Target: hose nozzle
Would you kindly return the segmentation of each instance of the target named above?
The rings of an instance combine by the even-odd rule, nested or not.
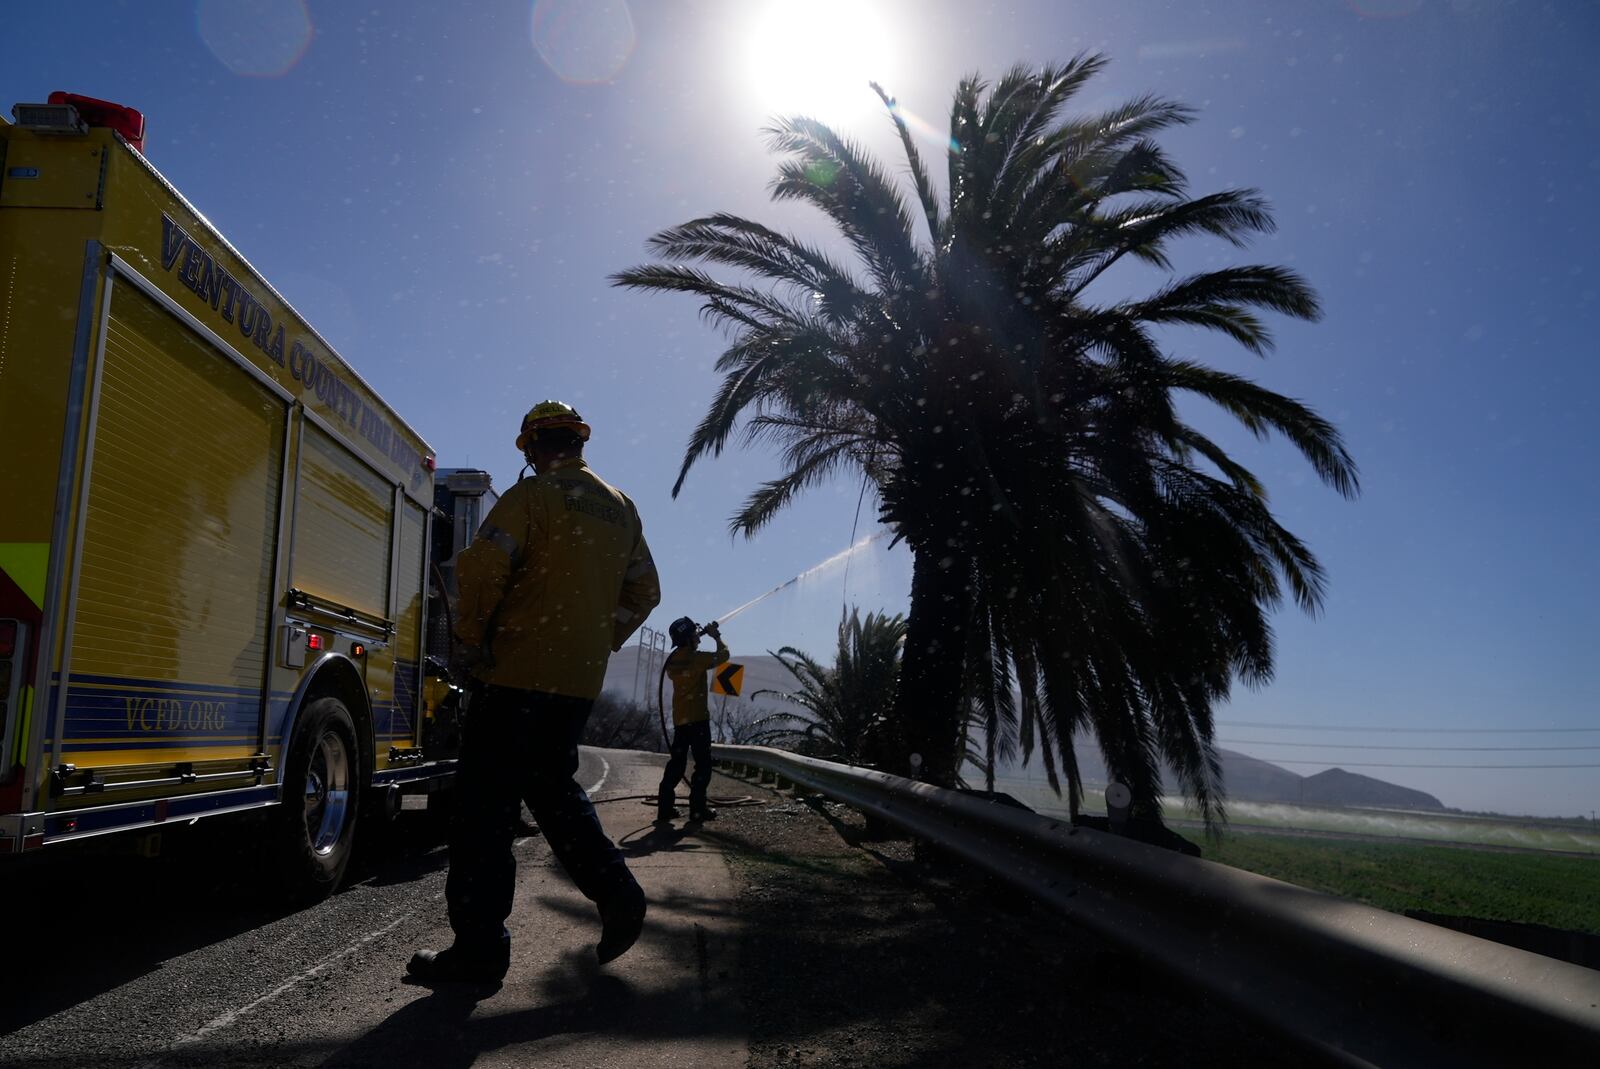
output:
[[[719,621],[713,620],[704,625],[699,625],[686,615],[674,621],[668,628],[669,638],[675,647],[685,645],[696,640],[703,635],[710,634],[714,636],[719,633]]]

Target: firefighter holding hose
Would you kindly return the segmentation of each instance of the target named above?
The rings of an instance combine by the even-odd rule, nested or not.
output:
[[[663,672],[673,683],[673,733],[669,758],[658,794],[657,823],[666,823],[680,814],[675,805],[675,789],[683,775],[691,752],[694,758],[694,771],[690,779],[689,821],[697,822],[715,819],[716,815],[707,802],[707,791],[712,772],[710,749],[711,740],[706,673],[728,661],[730,652],[721,639],[719,625],[714,621],[700,629],[691,618],[681,617],[668,627],[673,649],[664,662]],[[701,634],[709,634],[717,644],[714,652],[700,652],[697,648]]]

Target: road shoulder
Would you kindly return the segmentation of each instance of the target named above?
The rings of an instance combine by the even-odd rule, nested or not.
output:
[[[804,1066],[1003,1067],[1080,1065],[1217,1066],[1307,1064],[1303,1053],[1259,1032],[1230,1009],[1174,984],[1085,930],[970,871],[917,863],[906,841],[871,841],[860,815],[839,803],[801,800],[741,781],[735,789],[764,804],[725,809],[712,834],[723,845],[738,880],[743,943],[738,972],[744,979],[751,1069]]]

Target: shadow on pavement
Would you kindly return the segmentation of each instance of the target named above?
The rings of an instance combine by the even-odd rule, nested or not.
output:
[[[229,940],[298,911],[275,897],[260,874],[260,841],[249,818],[216,818],[195,826],[165,829],[159,857],[138,856],[127,839],[52,846],[45,856],[23,857],[4,874],[5,901],[16,909],[7,947],[8,960],[28,963],[27,968],[0,970],[0,1035],[6,1035],[157,970],[172,959]],[[444,853],[431,823],[420,819],[362,838],[345,887],[403,885],[444,867]],[[33,917],[32,923],[14,923],[17,917]]]
[[[725,899],[679,893],[649,898],[645,927],[646,931],[665,925],[670,919],[680,918],[733,917],[739,914],[736,904]],[[585,900],[554,895],[541,895],[537,900],[539,909],[565,916],[573,920],[573,931],[582,932],[592,931],[598,939],[599,923],[595,907]]]
[[[649,824],[631,831],[618,838],[616,845],[629,860],[635,859],[659,852],[691,852],[705,849],[702,843],[695,841],[697,829]]]
[[[199,1043],[158,1057],[165,1067],[317,1065],[331,1069],[393,1069],[416,1066],[432,1069],[466,1069],[492,1053],[539,1042],[544,1055],[567,1044],[553,1038],[613,1035],[639,1041],[699,1040],[716,1034],[733,1037],[722,1009],[703,1010],[689,984],[641,993],[622,978],[568,961],[554,969],[529,998],[517,998],[521,1008],[500,1010],[486,989],[443,985],[404,1005],[363,1035],[343,1045],[325,1040],[285,1039],[254,1050],[223,1041]],[[18,1069],[66,1069],[59,1060],[47,1056],[11,1063]],[[96,1063],[133,1069],[149,1060],[142,1055]]]
[[[465,1069],[485,1054],[556,1037],[603,1033],[640,1039],[699,1038],[726,1026],[719,1008],[705,1008],[689,983],[642,993],[621,977],[600,971],[586,952],[573,951],[535,982],[536,991],[517,1001],[533,1004],[501,1013],[468,992],[440,989],[398,1010],[359,1039],[333,1053],[322,1065],[339,1069],[416,1065],[439,1069]]]

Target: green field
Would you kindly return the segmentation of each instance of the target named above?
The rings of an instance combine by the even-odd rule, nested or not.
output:
[[[1208,842],[1201,831],[1186,830],[1182,833],[1199,845],[1207,859],[1396,912],[1419,909],[1448,914],[1531,923],[1600,934],[1600,859],[1491,851],[1414,844],[1326,840],[1266,834],[1226,834],[1220,844]]]
[[[1600,855],[1600,832],[1592,822],[1542,821],[1495,816],[1307,806],[1241,800],[1227,802],[1228,821],[1235,825],[1334,832],[1402,840],[1411,839]],[[1038,780],[999,779],[996,785],[1041,813],[1061,813],[1066,804]],[[1189,820],[1196,816],[1180,798],[1163,798],[1163,816],[1169,822]],[[1097,789],[1085,788],[1083,812],[1104,813],[1104,795]]]
[[[1262,831],[1224,830],[1221,843],[1208,842],[1199,827],[1173,828],[1199,845],[1207,859],[1396,912],[1414,908],[1439,913],[1536,924],[1600,934],[1600,836],[1577,822],[1541,822],[1496,816],[1325,808],[1274,803],[1234,802],[1228,805],[1229,822],[1236,827],[1297,829],[1366,836],[1389,841],[1303,837]],[[1015,779],[996,784],[1039,812],[1061,814],[1064,802],[1038,782]],[[1164,799],[1164,817],[1175,824],[1195,818],[1180,799]],[[1085,813],[1104,813],[1103,793],[1086,788],[1083,807]],[[1539,850],[1597,854],[1593,857],[1533,853]],[[1461,843],[1455,846],[1406,841],[1419,839]],[[1470,847],[1520,847],[1524,853]]]
[[[1491,818],[1417,812],[1355,808],[1326,808],[1277,803],[1234,801],[1227,804],[1228,819],[1232,824],[1336,832],[1399,839],[1418,839],[1563,852],[1600,854],[1600,835],[1590,828],[1507,818]],[[1195,817],[1178,799],[1164,799],[1164,814],[1170,821]]]

